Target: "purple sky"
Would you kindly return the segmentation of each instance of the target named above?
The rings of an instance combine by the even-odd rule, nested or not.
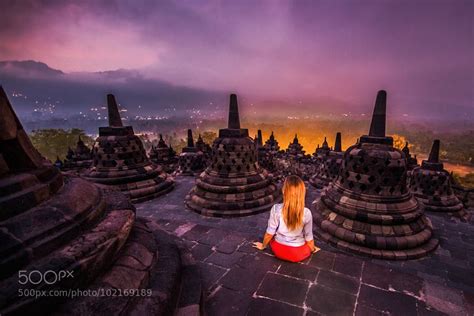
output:
[[[143,78],[163,80],[175,85],[208,90],[235,91],[246,96],[268,100],[289,101],[336,100],[356,105],[365,104],[371,108],[377,89],[388,89],[391,102],[407,108],[416,107],[427,109],[437,105],[473,108],[474,66],[474,1],[450,0],[399,0],[307,1],[247,0],[239,1],[153,0],[79,1],[2,0],[0,14],[0,60],[36,60],[67,73],[124,69],[137,70]]]

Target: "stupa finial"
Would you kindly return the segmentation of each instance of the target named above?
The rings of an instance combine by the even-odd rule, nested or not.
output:
[[[263,141],[262,132],[259,128],[258,133],[257,139],[257,143],[259,146],[263,146]]]
[[[433,142],[433,144],[429,155],[428,162],[433,163],[439,163],[439,157],[440,145],[440,141],[439,139],[435,139]]]
[[[334,151],[339,152],[343,151],[342,150],[342,149],[341,132],[337,132],[336,137],[334,149]]]
[[[191,129],[188,129],[187,138],[187,147],[194,147],[194,143],[192,131]]]
[[[122,122],[118,108],[115,98],[116,97],[112,94],[108,94],[107,97],[108,110],[108,114],[109,126],[112,127],[121,127],[123,126]]]
[[[10,171],[25,169],[32,169],[40,167],[42,164],[43,159],[37,150],[35,149],[15,113],[2,86],[0,86],[0,143],[1,153],[0,157],[6,164]]]
[[[240,129],[240,122],[238,106],[237,98],[236,94],[231,94],[230,97],[229,111],[228,124],[228,128],[231,129]]]
[[[377,94],[373,115],[369,132],[369,136],[378,137],[385,137],[386,125],[386,104],[387,94],[385,90],[380,90]]]

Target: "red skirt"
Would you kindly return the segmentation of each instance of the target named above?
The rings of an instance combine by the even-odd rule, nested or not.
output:
[[[280,259],[287,261],[294,262],[298,262],[303,260],[307,258],[311,255],[311,251],[310,247],[306,244],[296,247],[281,244],[276,241],[273,238],[270,243],[270,246],[275,256]]]

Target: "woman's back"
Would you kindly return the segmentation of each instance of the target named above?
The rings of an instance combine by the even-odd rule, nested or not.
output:
[[[294,229],[289,229],[285,222],[283,215],[283,204],[275,204],[271,210],[269,219],[268,223],[267,232],[269,234],[275,235],[275,240],[280,243],[285,245],[292,246],[296,247],[304,245],[306,241],[313,239],[312,226],[312,216],[311,212],[308,208],[304,207],[304,212],[302,224]]]

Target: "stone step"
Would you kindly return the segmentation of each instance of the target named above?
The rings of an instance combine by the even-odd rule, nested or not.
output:
[[[0,198],[0,221],[16,216],[37,205],[46,200],[50,197],[50,190],[48,184],[38,183],[28,187],[22,190],[9,195],[4,196]]]

